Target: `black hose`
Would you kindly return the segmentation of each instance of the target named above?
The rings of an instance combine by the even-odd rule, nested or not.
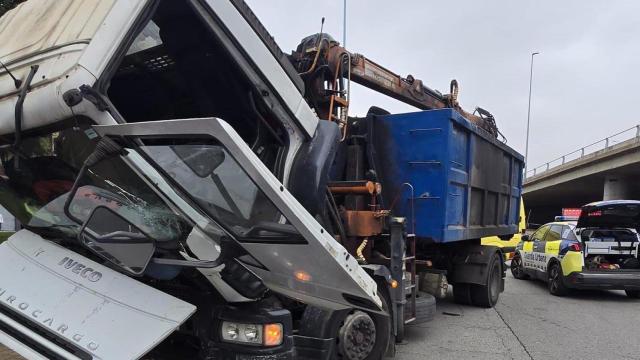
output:
[[[15,108],[15,122],[14,141],[13,148],[16,149],[20,146],[21,139],[23,108],[24,101],[26,97],[32,81],[39,67],[38,65],[32,65],[26,80],[22,85],[17,102]],[[13,166],[18,167],[18,158],[17,156]]]

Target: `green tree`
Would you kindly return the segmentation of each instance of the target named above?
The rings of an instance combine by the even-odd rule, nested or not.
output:
[[[27,0],[0,0],[0,16],[4,15],[5,13],[19,4]]]

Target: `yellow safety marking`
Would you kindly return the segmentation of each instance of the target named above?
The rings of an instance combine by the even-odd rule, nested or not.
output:
[[[545,252],[546,254],[557,255],[559,254],[559,251],[561,240],[556,240],[558,241],[550,241],[546,242],[545,248]]]
[[[564,277],[574,272],[578,272],[583,270],[584,261],[583,256],[581,252],[568,251],[564,256],[561,261],[561,266]]]
[[[523,251],[528,252],[532,252],[533,250],[533,241],[525,241],[523,245]]]

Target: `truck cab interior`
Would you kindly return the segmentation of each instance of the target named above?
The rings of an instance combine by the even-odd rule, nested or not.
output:
[[[256,154],[273,172],[278,166],[278,159],[287,140],[287,134],[282,125],[266,107],[261,97],[220,40],[186,0],[159,1],[151,18],[137,34],[129,45],[107,85],[108,98],[126,122],[135,122],[186,118],[217,117],[226,121],[237,131]]]

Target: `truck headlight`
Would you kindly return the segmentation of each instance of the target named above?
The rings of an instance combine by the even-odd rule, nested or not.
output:
[[[283,325],[279,323],[263,324],[247,324],[224,321],[221,328],[221,336],[224,341],[229,342],[246,344],[270,346],[277,346],[283,343]]]
[[[223,326],[223,338],[226,340],[237,340],[239,335],[239,332],[238,325],[233,323],[227,323],[225,322]]]

